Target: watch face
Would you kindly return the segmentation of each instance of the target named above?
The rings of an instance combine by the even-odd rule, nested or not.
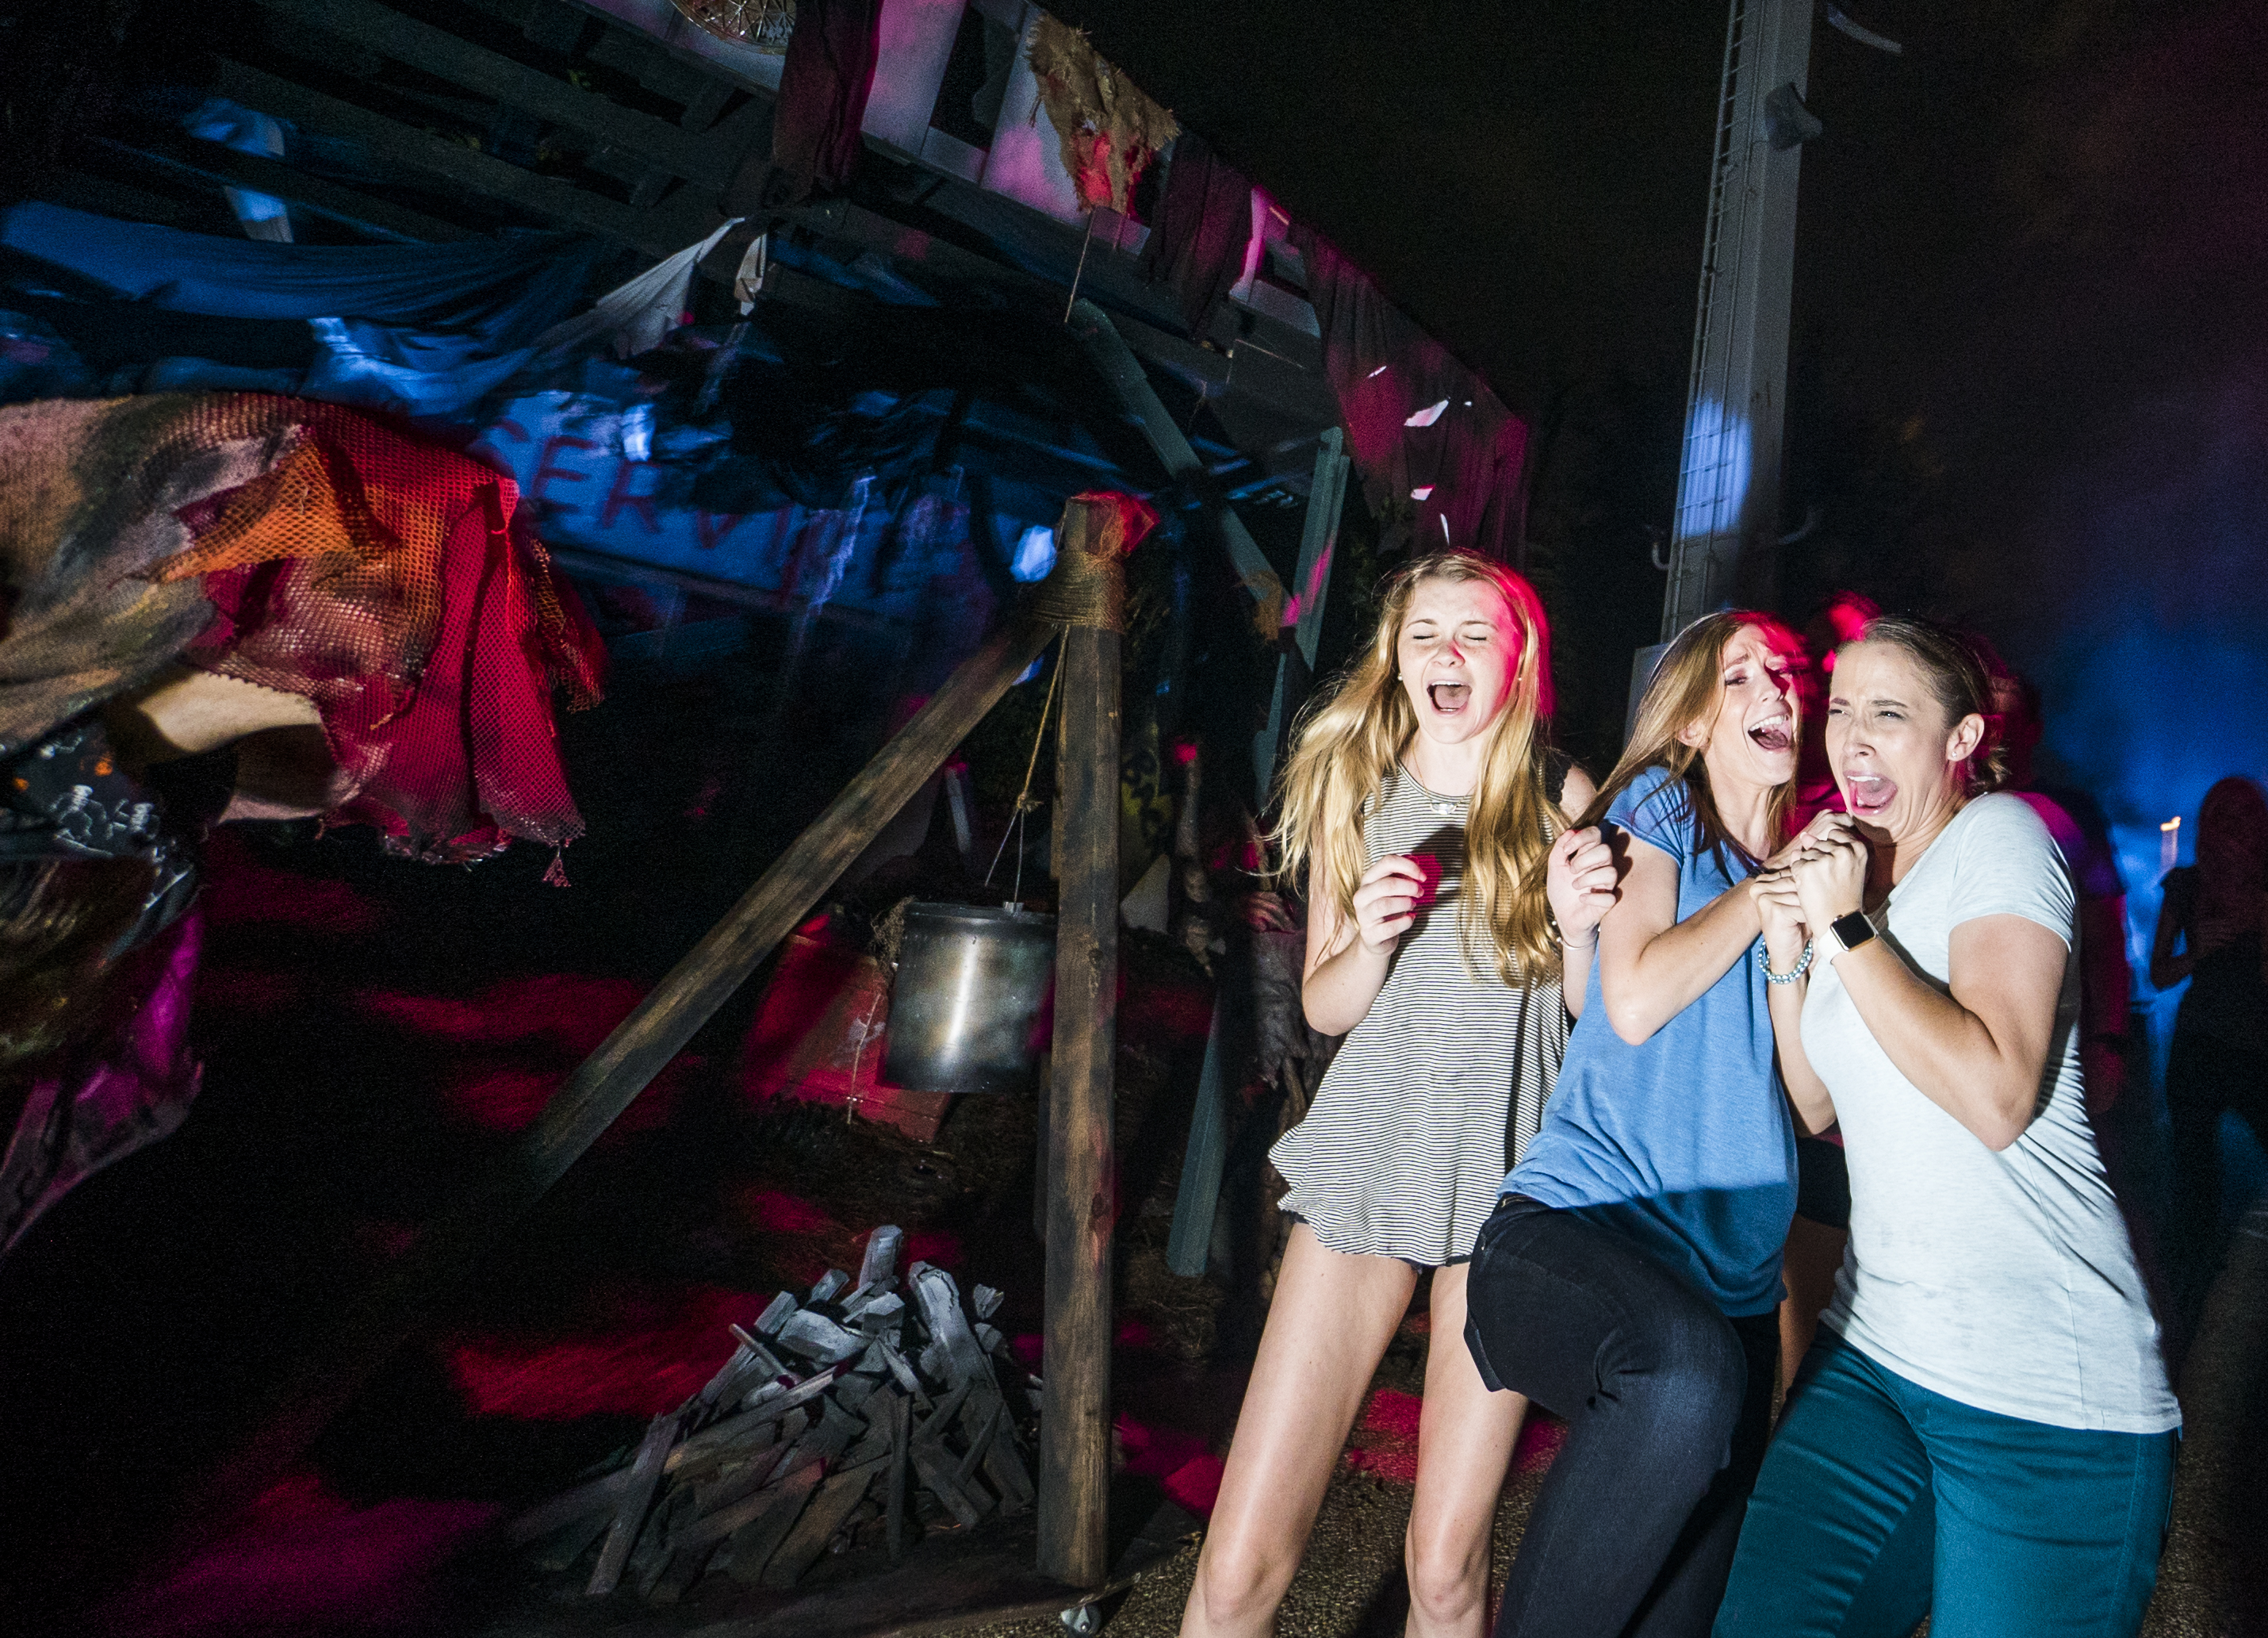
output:
[[[1836,919],[1830,925],[1832,930],[1846,949],[1852,948],[1875,937],[1875,929],[1863,911],[1854,911]]]

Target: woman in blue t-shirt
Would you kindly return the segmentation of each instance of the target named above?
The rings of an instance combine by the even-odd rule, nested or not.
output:
[[[1707,1633],[1723,1588],[1746,1496],[1764,1453],[1777,1356],[1779,1259],[1795,1201],[1794,1129],[1777,1067],[1754,874],[1784,843],[1798,759],[1800,642],[1770,616],[1730,610],[1696,621],[1668,647],[1646,690],[1628,749],[1583,818],[1604,829],[1624,869],[1616,903],[1599,925],[1588,996],[1543,1124],[1479,1237],[1470,1266],[1468,1340],[1488,1386],[1518,1391],[1565,1419],[1570,1436],[1538,1499],[1504,1595],[1497,1638],[1642,1633],[1651,1638]]]

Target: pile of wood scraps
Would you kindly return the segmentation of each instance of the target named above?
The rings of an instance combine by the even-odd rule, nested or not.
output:
[[[626,1460],[519,1517],[510,1533],[548,1571],[564,1572],[593,1561],[585,1590],[597,1597],[627,1585],[652,1603],[674,1603],[711,1575],[783,1590],[798,1584],[827,1552],[886,1545],[894,1561],[917,1534],[1027,1510],[1035,1496],[1018,1428],[1037,1413],[1039,1381],[1017,1369],[990,1318],[1002,1294],[979,1284],[967,1310],[953,1275],[924,1262],[897,1274],[902,1231],[886,1225],[870,1236],[858,1278],[831,1269],[801,1302],[783,1291],[748,1332],[733,1326],[739,1347],[708,1384],[676,1409],[657,1417]]]

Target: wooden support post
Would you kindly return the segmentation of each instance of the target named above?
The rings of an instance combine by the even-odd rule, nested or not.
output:
[[[1314,471],[1293,594],[1298,609],[1293,643],[1280,654],[1267,727],[1255,740],[1256,813],[1265,813],[1273,793],[1273,775],[1312,682],[1320,638],[1322,614],[1333,559],[1350,458],[1342,452],[1343,432],[1335,425],[1322,434]]]
[[[1226,997],[1217,993],[1203,1062],[1168,1243],[1167,1261],[1173,1273],[1188,1278],[1204,1275],[1208,1264],[1226,1155],[1226,1125],[1223,1027]],[[1224,991],[1233,969],[1224,962],[1219,968]]]
[[[1117,973],[1120,694],[1120,638],[1116,630],[1076,623],[1066,628],[1062,663],[1056,865],[1059,889],[1052,1066],[1045,1158],[1048,1177],[1044,1355],[1038,1507],[1039,1570],[1074,1587],[1096,1587],[1106,1580],[1109,1463],[1110,1295],[1114,1219],[1113,1085]],[[1061,552],[1086,551],[1096,511],[1073,502],[1058,533]]]
[[[385,1277],[289,1374],[254,1440],[202,1489],[186,1524],[190,1535],[217,1527],[284,1472],[385,1360],[423,1324],[434,1305],[590,1146],[712,1016],[1056,636],[1055,625],[1027,616],[1012,621],[970,657],[731,910],[568,1078],[485,1186],[425,1228]],[[1116,635],[1111,659],[1113,732],[1108,793],[1116,837]]]

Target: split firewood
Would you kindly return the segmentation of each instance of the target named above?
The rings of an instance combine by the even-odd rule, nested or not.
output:
[[[782,1326],[777,1338],[784,1347],[828,1366],[863,1354],[869,1339],[849,1331],[813,1310],[804,1309],[791,1316]]]
[[[696,1397],[696,1403],[703,1414],[713,1414],[754,1389],[786,1374],[784,1367],[763,1343],[734,1325],[733,1329],[739,1343],[733,1354]]]
[[[869,1338],[880,1337],[887,1330],[895,1328],[906,1306],[902,1299],[896,1295],[885,1293],[861,1305],[860,1310],[855,1317],[861,1335]]]
[[[673,1541],[678,1518],[692,1510],[695,1497],[681,1487],[658,1499],[624,1568],[622,1580],[649,1600],[677,1555]]]
[[[903,1242],[902,1230],[894,1225],[885,1225],[875,1229],[869,1236],[859,1272],[858,1283],[861,1289],[873,1287],[895,1276]]]
[[[859,1465],[844,1468],[828,1478],[762,1573],[762,1584],[777,1588],[792,1587],[818,1558],[835,1534],[862,1499],[875,1476],[887,1466],[887,1453]]]
[[[521,1514],[507,1528],[507,1538],[516,1546],[533,1543],[581,1519],[598,1514],[610,1519],[631,1481],[632,1468],[623,1467],[586,1482]]]
[[[891,1456],[886,1499],[886,1538],[888,1554],[894,1564],[902,1556],[904,1546],[904,1516],[912,1412],[911,1401],[905,1394],[889,1394],[888,1412],[891,1435]]]
[[[877,1343],[889,1369],[902,1388],[919,1405],[926,1406],[927,1401],[913,1368],[893,1340],[886,1336]]]
[[[724,1561],[724,1569],[734,1579],[748,1585],[757,1584],[766,1563],[792,1528],[804,1506],[821,1480],[821,1471],[815,1466],[805,1469],[779,1486],[742,1504],[747,1510],[747,1518],[734,1530],[717,1556]]]
[[[835,1372],[826,1370],[792,1389],[768,1398],[754,1407],[718,1422],[682,1442],[666,1454],[666,1471],[678,1476],[727,1458],[733,1449],[792,1411],[821,1396],[835,1380]]]
[[[932,1341],[922,1356],[923,1368],[956,1387],[990,1369],[962,1310],[957,1284],[948,1272],[927,1264],[917,1264],[910,1273],[910,1283]]]
[[[654,1417],[632,1461],[630,1480],[619,1502],[586,1591],[592,1597],[601,1597],[612,1591],[619,1581],[663,1477],[664,1462],[677,1436],[680,1419],[675,1412]]]
[[[782,1588],[798,1583],[825,1553],[879,1524],[893,1559],[904,1552],[919,1485],[943,1511],[919,1516],[964,1526],[1031,1506],[1035,1495],[1009,1397],[996,1361],[1008,1359],[1005,1336],[985,1319],[1000,1311],[1002,1294],[980,1285],[968,1306],[952,1273],[921,1263],[898,1272],[903,1234],[888,1225],[870,1235],[856,1284],[843,1270],[828,1270],[804,1298],[781,1292],[749,1331],[733,1326],[733,1353],[677,1411],[654,1420],[627,1464],[520,1514],[508,1532],[553,1569],[596,1560],[586,1590],[597,1597],[626,1583],[655,1604],[677,1603],[711,1573]]]

